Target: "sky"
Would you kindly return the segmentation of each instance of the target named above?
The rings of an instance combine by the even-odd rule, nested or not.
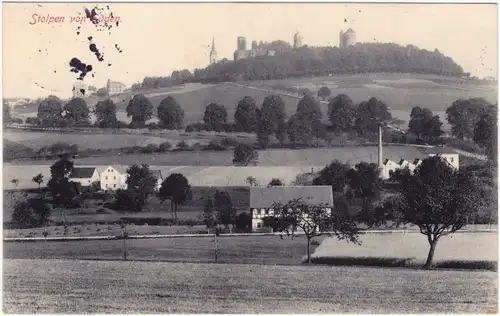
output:
[[[94,67],[94,77],[88,74],[83,82],[102,88],[108,79],[122,82],[128,86],[141,81],[147,76],[168,76],[175,70],[207,67],[211,42],[214,36],[219,59],[226,58],[232,60],[238,36],[246,36],[248,47],[253,40],[270,41],[280,39],[292,43],[294,33],[298,30],[303,38],[303,43],[312,46],[338,46],[339,31],[354,28],[357,42],[390,42],[402,45],[412,44],[427,50],[439,49],[473,75],[498,77],[498,44],[497,9],[496,4],[463,4],[317,3],[111,3],[108,10],[105,3],[93,4],[75,3],[3,3],[3,97],[43,97],[52,94],[68,98],[78,75],[70,71],[69,62],[74,56]],[[119,25],[102,32],[88,20],[83,23],[71,22],[71,17],[85,17],[84,8],[92,8],[97,5],[107,16],[111,12],[120,19]],[[40,16],[65,17],[64,22],[44,23],[33,23],[33,13]],[[89,49],[89,35],[105,58],[101,63]],[[115,43],[121,50],[121,54],[115,47]],[[78,25],[81,33],[77,35]]]

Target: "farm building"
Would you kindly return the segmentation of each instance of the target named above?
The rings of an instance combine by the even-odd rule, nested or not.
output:
[[[98,168],[94,167],[74,167],[69,177],[69,180],[73,182],[78,183],[83,186],[90,186],[92,183],[101,181],[100,180]]]
[[[128,166],[116,165],[118,166],[109,166],[104,170],[100,173],[100,177],[101,189],[107,190],[127,189],[126,181],[128,176],[127,172]],[[151,170],[153,174],[157,180],[156,189],[157,190],[159,189],[163,180],[162,174],[160,170]]]
[[[252,216],[252,231],[255,232],[269,230],[269,227],[265,227],[264,218],[274,216],[274,212],[271,206],[275,203],[285,204],[294,199],[302,198],[305,203],[312,205],[317,205],[322,204],[330,206],[328,209],[330,212],[333,207],[333,194],[331,186],[276,186],[272,187],[250,187],[250,208]]]

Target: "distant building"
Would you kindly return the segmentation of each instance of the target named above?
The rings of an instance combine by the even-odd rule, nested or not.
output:
[[[126,90],[126,85],[120,82],[115,81],[111,81],[109,78],[106,85],[106,88],[109,96],[110,95],[117,94],[121,93]]]
[[[277,51],[264,49],[259,46],[257,46],[257,42],[255,41],[252,42],[252,49],[248,50],[246,44],[246,38],[244,37],[238,37],[237,40],[237,50],[235,51],[233,56],[235,61],[236,60],[259,57],[264,56],[273,56],[277,53],[275,52]]]
[[[69,176],[69,181],[71,181],[79,184],[84,187],[89,186],[93,183],[95,182],[99,182],[100,181],[99,172],[97,168],[95,167],[74,167],[70,175]]]
[[[302,43],[302,38],[301,36],[297,31],[294,36],[293,47],[294,49],[299,48],[303,46]]]
[[[346,48],[350,46],[352,46],[356,44],[356,33],[350,28],[345,32],[344,33],[341,29],[339,36],[339,47],[342,48]]]
[[[215,48],[215,42],[214,38],[213,38],[211,50],[209,56],[209,65],[217,63],[217,52]]]
[[[102,190],[110,190],[114,191],[118,189],[127,189],[126,181],[128,177],[127,171],[126,171],[128,167],[124,166],[108,166],[105,170],[101,171],[100,176],[100,182]],[[160,170],[151,170],[157,181],[155,190],[159,190],[163,181],[163,178]]]
[[[271,228],[265,226],[264,218],[269,217],[274,217],[274,211],[271,206],[275,203],[285,204],[294,199],[301,198],[304,203],[312,205],[326,205],[327,211],[331,212],[333,208],[333,194],[331,186],[277,186],[273,187],[250,187],[250,209],[252,216],[252,232],[256,232],[268,230]]]
[[[73,98],[82,97],[86,97],[84,96],[91,93],[87,93],[88,86],[82,81],[78,81],[73,84]]]

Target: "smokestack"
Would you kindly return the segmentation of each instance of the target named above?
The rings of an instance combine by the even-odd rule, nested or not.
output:
[[[380,123],[379,125],[378,138],[378,160],[379,168],[382,168],[383,164],[383,160],[382,143],[382,127]]]

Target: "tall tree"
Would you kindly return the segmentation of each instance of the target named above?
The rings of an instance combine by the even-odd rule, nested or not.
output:
[[[172,96],[168,96],[160,102],[157,109],[158,113],[158,117],[161,123],[168,129],[177,129],[181,128],[183,123],[184,117],[184,111],[178,103],[176,99]]]
[[[328,107],[328,117],[335,131],[348,131],[354,127],[356,113],[356,109],[354,108],[352,99],[348,96],[344,94],[339,94],[329,102]]]
[[[341,162],[337,160],[334,160],[327,166],[320,171],[316,178],[314,178],[313,183],[315,185],[331,185],[334,192],[343,192],[345,188],[349,183],[348,180],[347,175],[350,169],[349,165]]]
[[[157,180],[150,169],[149,165],[144,164],[140,165],[135,164],[130,166],[127,170],[127,174],[126,183],[127,187],[126,191],[131,192],[135,195],[135,199],[137,204],[137,211],[141,211],[143,207],[148,201],[149,197],[154,194],[157,183]]]
[[[413,133],[420,139],[420,138],[424,139],[428,141],[434,141],[438,139],[443,133],[442,128],[442,123],[438,115],[434,116],[432,111],[427,108],[422,108],[417,106],[412,109],[410,116],[410,120],[408,125],[409,131]]]
[[[220,130],[221,126],[227,122],[228,115],[225,106],[215,103],[211,103],[207,105],[204,114],[204,121],[207,125],[210,130]]]
[[[474,129],[473,140],[481,147],[485,149],[487,154],[491,159],[496,160],[497,156],[497,141],[498,137],[497,118],[497,104],[488,106],[481,111],[480,117]]]
[[[116,106],[111,99],[105,99],[107,100],[100,101],[96,104],[94,113],[96,117],[96,126],[103,128],[114,127],[116,126],[118,121],[116,115]]]
[[[333,213],[331,210],[331,205],[319,204],[310,204],[300,199],[294,199],[284,204],[275,202],[272,207],[275,213],[277,220],[277,230],[280,232],[285,232],[293,235],[297,227],[301,229],[304,233],[307,241],[307,263],[311,262],[311,258],[310,247],[312,238],[325,234],[333,236],[340,240],[359,244],[357,227],[355,222],[352,220],[347,211],[340,209],[336,209]]]
[[[470,140],[473,136],[474,129],[480,117],[482,109],[492,104],[482,98],[471,98],[469,99],[460,99],[453,102],[451,106],[447,108],[446,113],[448,122],[451,126],[452,135],[461,139],[466,138]]]
[[[47,186],[52,196],[53,202],[54,207],[62,207],[71,203],[78,196],[78,192],[75,184],[69,180],[69,176],[73,170],[74,166],[73,162],[66,157],[63,157],[55,163],[50,167],[51,179],[48,181]]]
[[[204,207],[204,211],[203,215],[204,219],[204,222],[209,232],[210,232],[210,228],[211,229],[217,225],[217,218],[215,212],[214,204],[212,199],[210,198],[209,198],[206,203]]]
[[[412,175],[407,169],[400,177],[399,193],[391,215],[397,224],[412,224],[419,227],[421,233],[427,237],[430,248],[424,268],[428,269],[432,267],[432,263],[438,241],[444,236],[455,232],[463,228],[479,209],[484,208],[483,201],[484,193],[477,178],[462,171],[458,171],[452,168],[439,156],[435,156],[423,160],[421,165],[416,168]]]
[[[387,105],[383,102],[373,97],[368,100],[369,101],[364,101],[359,104],[355,124],[358,130],[358,132],[361,136],[365,136],[370,134],[377,133],[378,131],[379,124],[391,119],[392,117],[390,113]]]
[[[246,96],[238,102],[237,108],[234,116],[235,122],[239,128],[241,130],[248,133],[252,132],[256,130],[257,120],[257,108],[255,100],[251,96]]]
[[[126,109],[127,117],[132,117],[132,124],[140,127],[144,126],[146,122],[152,118],[153,112],[153,106],[148,98],[141,94],[137,94],[130,100],[128,105]]]
[[[170,200],[171,204],[171,209],[175,219],[177,222],[177,206],[181,205],[192,198],[192,190],[188,180],[182,174],[176,173],[171,173],[162,183],[158,195],[161,201]]]
[[[284,122],[286,117],[285,110],[285,103],[281,97],[277,95],[268,95],[263,101],[260,113],[261,114],[259,120],[265,120],[266,124],[268,124],[269,128],[272,133],[276,133],[278,131],[278,127]]]
[[[250,164],[256,164],[258,160],[259,155],[257,150],[252,146],[244,143],[239,143],[235,146],[234,151],[233,164],[237,165],[238,166],[247,166]]]
[[[57,96],[50,95],[39,103],[37,116],[40,120],[42,125],[47,126],[55,126],[58,121],[62,118],[62,102]]]
[[[81,98],[73,98],[63,107],[63,111],[64,117],[68,121],[70,125],[83,126],[90,124],[90,111],[88,107],[86,102]]]
[[[214,206],[217,216],[218,222],[226,227],[226,229],[231,225],[235,223],[236,215],[236,210],[233,206],[231,199],[227,191],[223,191],[217,190],[214,197]]]
[[[313,95],[308,93],[304,95],[298,103],[297,107],[296,112],[297,117],[301,123],[309,125],[316,120],[320,120],[323,116],[321,109],[320,103],[315,99]]]

